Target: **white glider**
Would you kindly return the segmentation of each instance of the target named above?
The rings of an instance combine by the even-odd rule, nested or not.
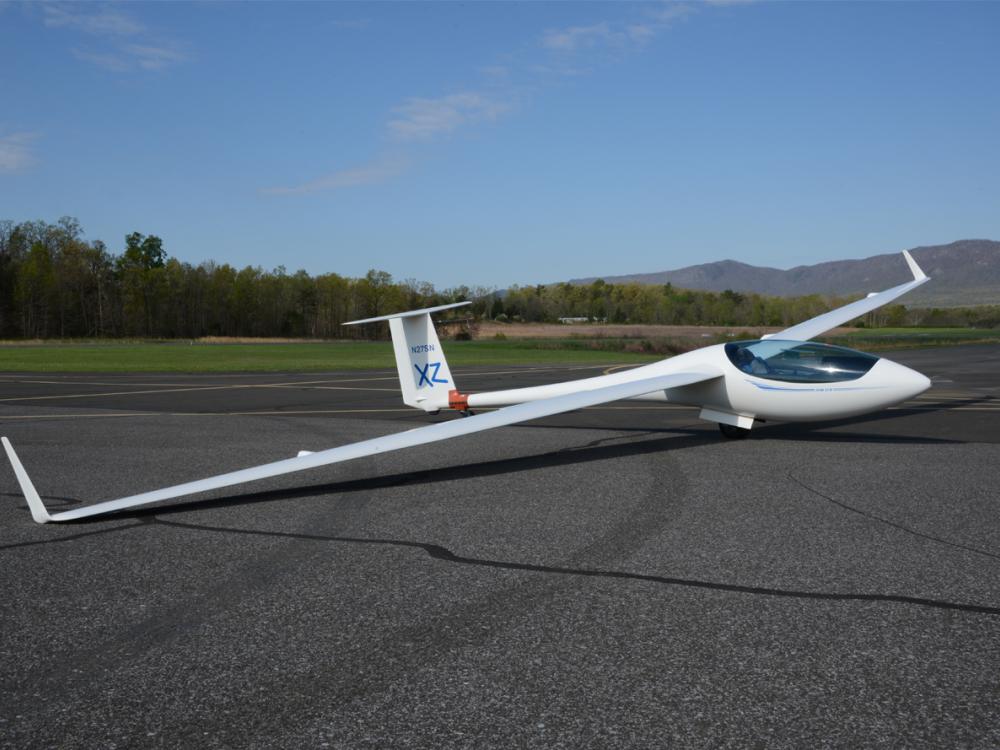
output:
[[[303,451],[296,457],[53,514],[49,513],[7,437],[0,438],[36,523],[71,521],[409,447],[421,445],[623,399],[669,402],[701,407],[700,418],[718,423],[726,437],[745,437],[755,421],[809,421],[858,415],[906,401],[927,389],[931,383],[924,375],[891,361],[854,350],[808,341],[816,336],[882,306],[929,280],[907,251],[903,253],[914,279],[761,339],[710,346],[623,372],[542,386],[464,395],[456,389],[430,314],[470,303],[465,302],[355,321],[347,325],[389,321],[404,403],[434,414],[448,407],[467,417],[312,453]],[[495,407],[496,411],[472,415],[472,409]]]

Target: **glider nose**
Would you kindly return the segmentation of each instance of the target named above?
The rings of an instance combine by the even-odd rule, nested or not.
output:
[[[921,373],[900,364],[886,360],[882,360],[888,365],[892,366],[889,374],[898,390],[899,398],[904,401],[914,398],[928,389],[931,384],[930,379]]]

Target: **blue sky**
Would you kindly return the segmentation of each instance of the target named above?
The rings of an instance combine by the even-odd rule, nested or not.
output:
[[[1000,238],[1000,3],[288,3],[4,3],[0,12],[0,218],[54,220],[66,214],[78,217],[89,236],[120,252],[126,232],[157,233],[175,258],[358,275],[373,267],[445,287],[460,284],[492,286],[661,270],[726,258],[779,267],[867,255],[970,237]]]

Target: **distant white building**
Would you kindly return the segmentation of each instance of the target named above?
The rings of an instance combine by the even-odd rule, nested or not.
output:
[[[561,317],[557,320],[563,324],[574,324],[587,323],[591,320],[587,317]]]

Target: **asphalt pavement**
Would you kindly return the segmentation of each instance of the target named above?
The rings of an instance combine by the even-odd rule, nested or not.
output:
[[[256,748],[515,747],[998,747],[1000,736],[1000,347],[966,346],[891,353],[890,357],[929,375],[935,386],[916,401],[867,417],[810,425],[763,425],[746,441],[726,441],[690,408],[623,402],[450,441],[296,474],[83,523],[34,525],[9,467],[0,470],[0,748],[247,747]],[[393,371],[242,375],[0,375],[0,433],[9,437],[51,511],[117,497],[443,420],[402,407]],[[547,367],[461,368],[454,373],[462,390],[498,389],[592,376],[607,368]]]

